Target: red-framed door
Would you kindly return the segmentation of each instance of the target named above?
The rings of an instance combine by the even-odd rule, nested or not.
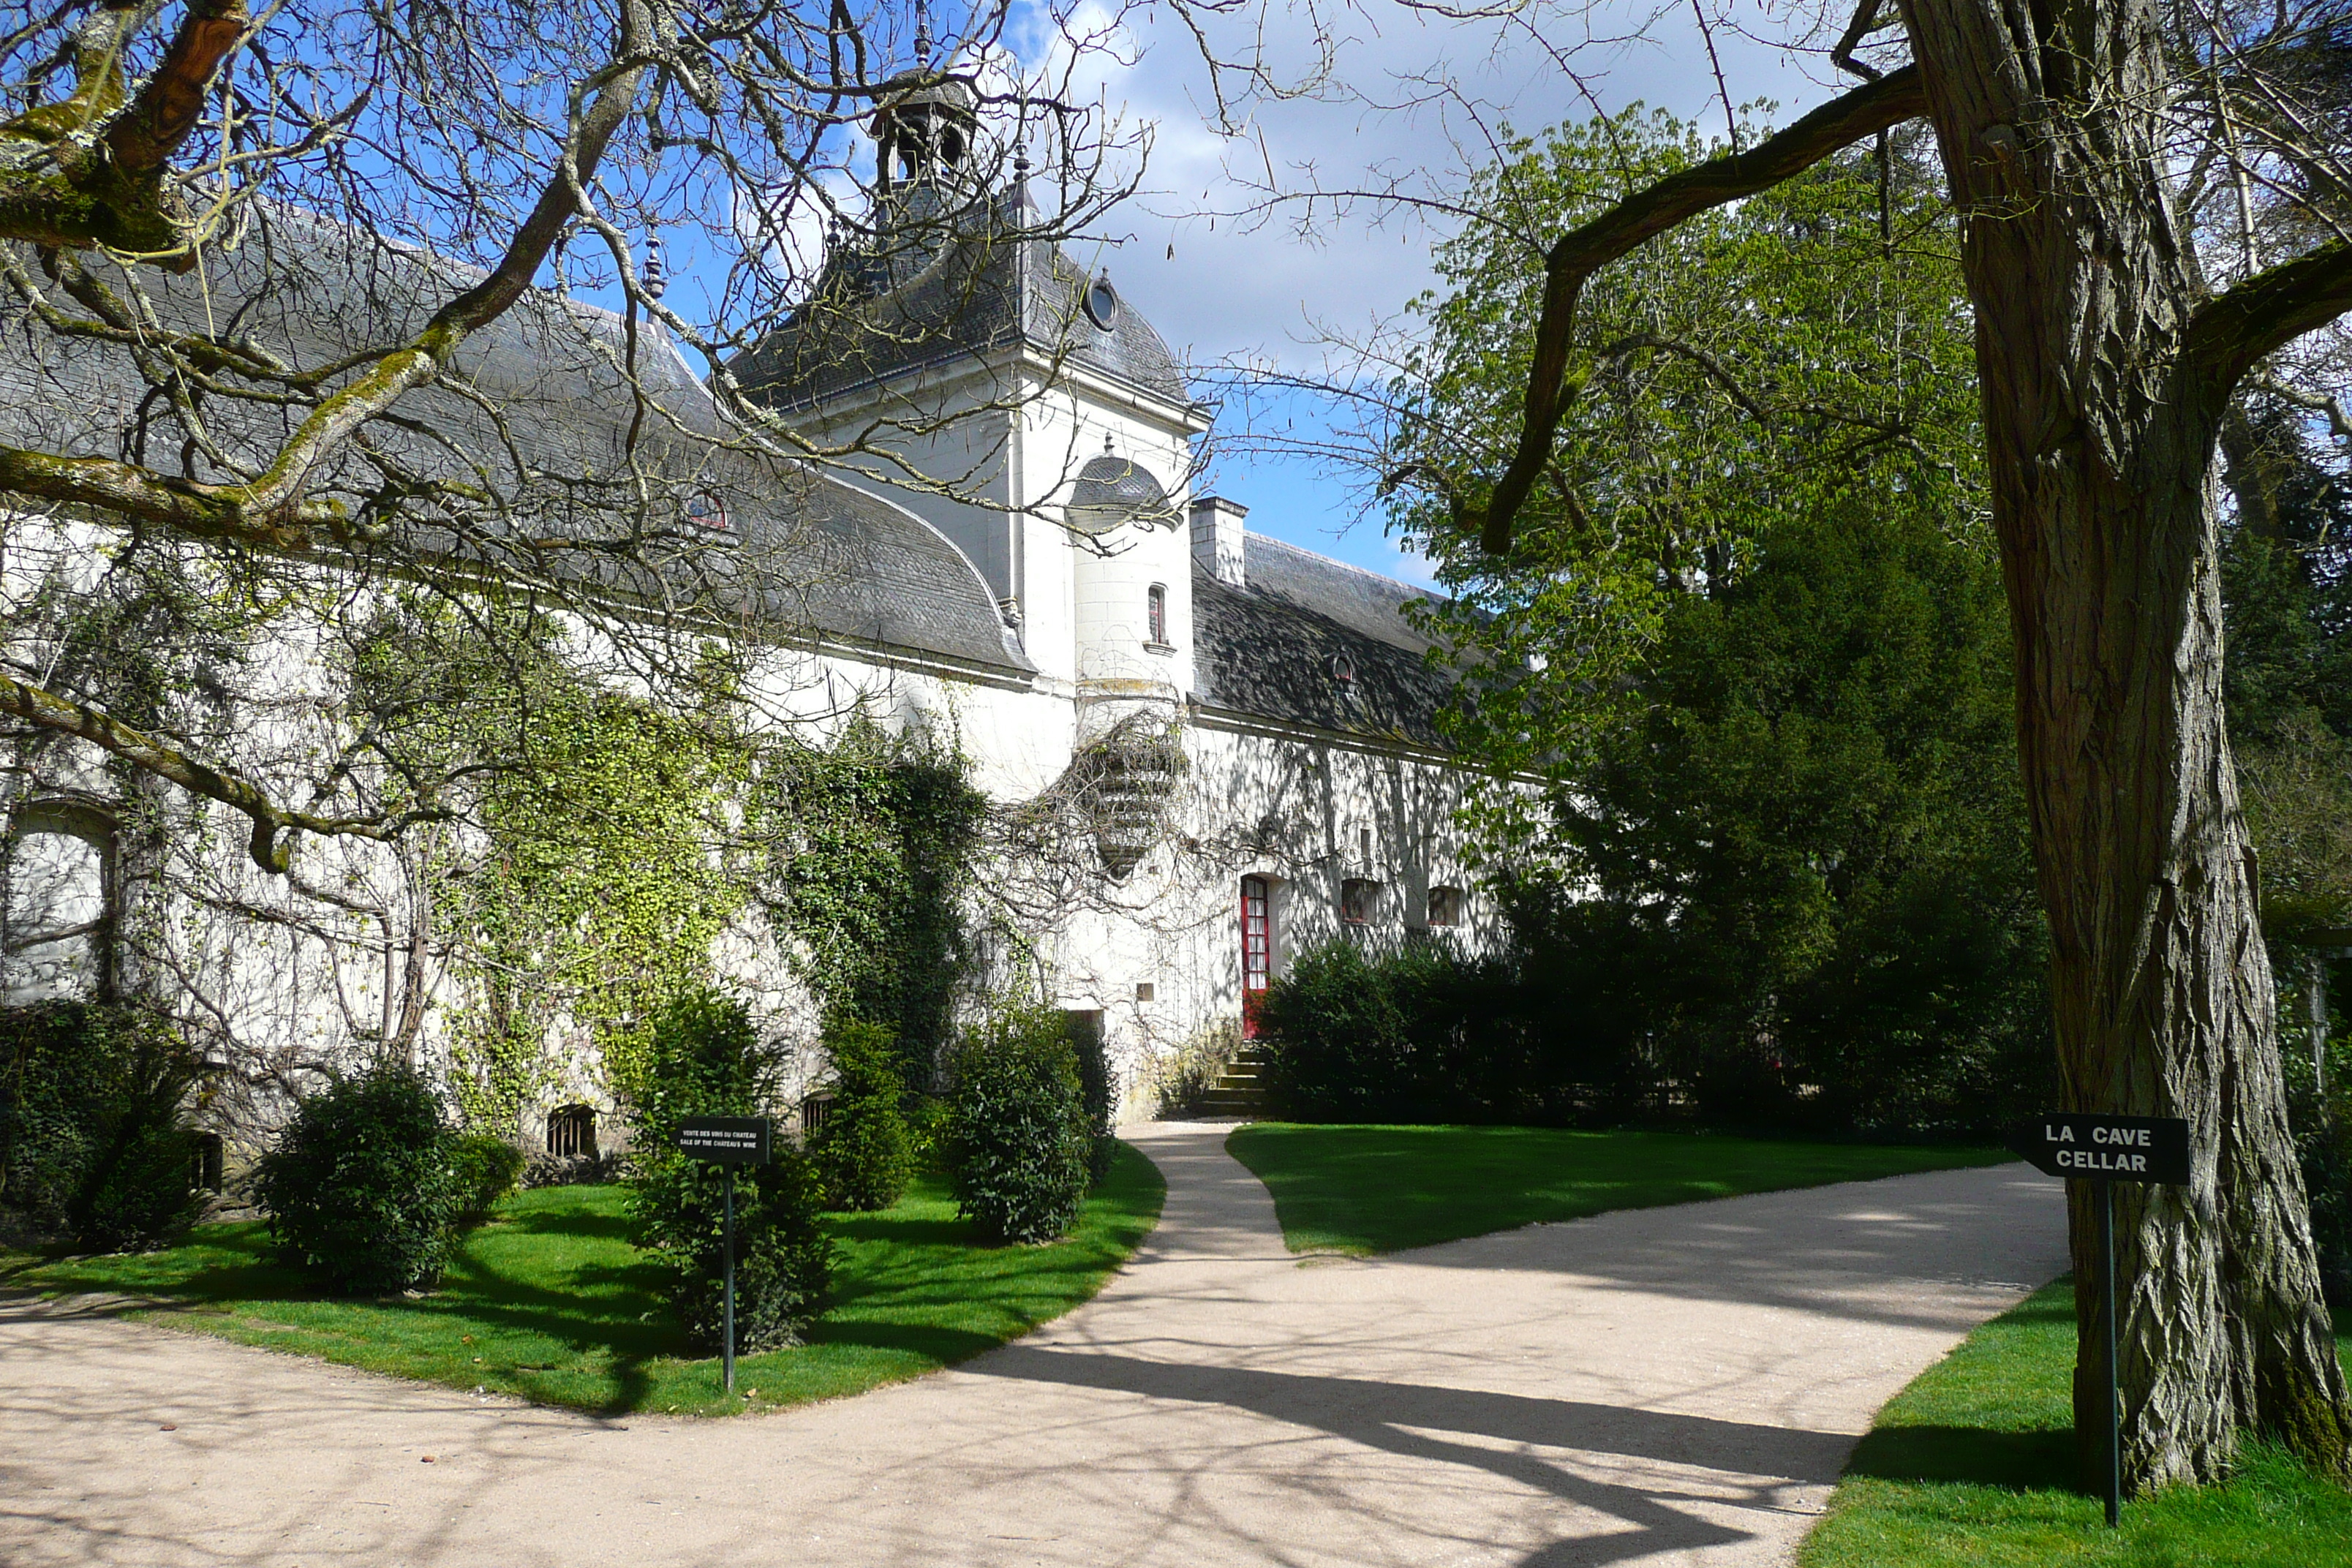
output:
[[[1241,879],[1243,1037],[1255,1039],[1258,1031],[1258,1006],[1264,995],[1270,972],[1271,946],[1269,884],[1265,878],[1252,876]]]

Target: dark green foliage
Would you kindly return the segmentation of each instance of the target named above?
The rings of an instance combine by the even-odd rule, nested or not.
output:
[[[281,1253],[327,1291],[352,1295],[382,1295],[435,1285],[446,1263],[462,1203],[452,1163],[453,1138],[440,1098],[425,1076],[404,1064],[386,1063],[331,1082],[301,1102],[275,1148],[260,1161],[254,1190]]]
[[[824,1044],[832,1060],[825,1085],[835,1096],[824,1121],[807,1141],[807,1153],[825,1207],[836,1210],[879,1211],[897,1204],[912,1177],[915,1163],[912,1142],[901,1110],[906,1089],[898,1070],[897,1037],[887,1026],[837,1020],[826,1029]]]
[[[518,1188],[526,1162],[524,1153],[507,1140],[492,1134],[477,1132],[459,1135],[452,1139],[449,1154],[453,1188],[457,1195],[461,1223],[479,1223],[499,1201]]]
[[[638,1100],[630,1211],[636,1244],[667,1267],[672,1303],[684,1329],[698,1347],[715,1353],[721,1339],[724,1252],[724,1178],[719,1168],[685,1158],[671,1148],[677,1126],[688,1115],[768,1115],[775,1103],[782,1073],[777,1053],[760,1039],[743,1004],[720,991],[698,989],[672,999],[653,1021]],[[831,1279],[832,1247],[819,1225],[820,1196],[806,1157],[780,1146],[771,1164],[737,1169],[735,1185],[738,1350],[748,1352],[794,1345],[822,1309]]]
[[[986,802],[969,782],[962,758],[918,736],[895,737],[862,718],[830,750],[778,753],[761,768],[754,795],[756,816],[771,835],[771,918],[799,940],[805,976],[830,1011],[888,1026],[896,1033],[900,1076],[916,1091],[934,1089],[939,1059],[950,1038],[956,999],[971,969],[964,907]]]
[[[1892,1134],[1986,1134],[2044,1101],[2053,1068],[2042,974],[2046,950],[2015,768],[2000,584],[1982,540],[1948,537],[1920,517],[1842,505],[1778,525],[1750,570],[1670,608],[1641,672],[1642,701],[1591,735],[1587,762],[1552,800],[1546,871],[1496,886],[1517,939],[1505,962],[1460,963],[1433,943],[1374,959],[1343,943],[1304,957],[1267,993],[1268,1080],[1285,1114],[1304,1119],[1562,1122],[1694,1110],[1706,1122]],[[1562,863],[1590,880],[1563,891]]]
[[[952,1056],[950,1176],[961,1211],[991,1243],[1034,1243],[1053,1240],[1068,1232],[1086,1190],[1092,1138],[1075,1054],[1063,1016],[1036,1005],[1005,1006],[961,1039]]]
[[[1100,1013],[1097,1012],[1066,1013],[1090,1134],[1088,1173],[1090,1183],[1099,1184],[1108,1175],[1117,1149],[1116,1126],[1118,1096],[1108,1057]]]
[[[1260,1014],[1264,1081],[1275,1110],[1294,1120],[1316,1121],[1445,1121],[1538,1123],[1568,1120],[1589,1097],[1570,1046],[1577,1037],[1572,1023],[1532,1016],[1536,971],[1496,960],[1465,960],[1446,942],[1425,942],[1373,954],[1344,938],[1304,953],[1266,992]]]
[[[2339,1031],[2326,1050],[2325,1078],[2315,1083],[2314,1065],[2307,1052],[2292,1052],[2286,1061],[2290,1089],[2289,1117],[2300,1159],[2324,1286],[2329,1303],[2340,1310],[2352,1310],[2352,1037]],[[2336,964],[2339,977],[2352,980],[2352,961]]]
[[[1613,945],[1625,949],[1662,1068],[1713,1121],[1768,1121],[1875,1131],[1985,1131],[2039,1099],[2050,1075],[2043,931],[2014,755],[2007,626],[1997,569],[1981,537],[1947,534],[1932,518],[1848,495],[1773,530],[1754,569],[1671,610],[1643,670],[1641,707],[1597,734],[1591,763],[1554,805],[1562,845],[1595,879]]]
[[[192,1176],[200,1143],[185,1120],[185,1102],[203,1075],[203,1066],[165,1016],[133,1005],[57,1002],[0,1011],[0,1200],[39,1230],[65,1235],[85,1249],[107,1250],[159,1246],[184,1230],[205,1201]]]

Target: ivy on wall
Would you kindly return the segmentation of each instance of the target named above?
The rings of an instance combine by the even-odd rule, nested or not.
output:
[[[762,758],[751,799],[751,820],[764,847],[762,900],[778,931],[792,938],[802,976],[829,1011],[896,1029],[903,1077],[910,1086],[929,1086],[952,1028],[958,995],[972,973],[974,952],[967,910],[987,809],[960,751],[924,733],[893,735],[862,714],[827,748],[776,746]]]

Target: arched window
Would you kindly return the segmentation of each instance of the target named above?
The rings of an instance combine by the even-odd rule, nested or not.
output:
[[[1150,586],[1147,596],[1147,614],[1148,641],[1154,646],[1167,646],[1166,601],[1166,587],[1156,584]]]
[[[30,807],[17,816],[6,846],[5,900],[0,900],[0,951],[5,953],[5,996],[12,1005],[62,996],[89,996],[105,988],[110,910],[110,826],[89,810],[66,805]]]

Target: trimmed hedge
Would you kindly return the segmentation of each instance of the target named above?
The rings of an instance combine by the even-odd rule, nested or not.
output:
[[[1041,1243],[1059,1238],[1073,1225],[1088,1182],[1088,1162],[1093,1140],[1076,1056],[1062,1016],[1033,1005],[1003,1008],[964,1036],[952,1052],[950,1179],[961,1212],[991,1243]]]
[[[527,1161],[523,1152],[507,1140],[488,1132],[465,1133],[452,1140],[449,1150],[452,1181],[458,1203],[460,1224],[473,1225],[484,1220],[498,1202],[518,1189]]]
[[[331,1083],[300,1103],[275,1149],[260,1160],[254,1188],[282,1255],[331,1293],[383,1295],[431,1287],[441,1278],[465,1200],[452,1166],[455,1142],[440,1097],[426,1078],[409,1065],[387,1062]]]
[[[630,1211],[636,1244],[667,1267],[673,1309],[692,1342],[709,1353],[719,1349],[723,1317],[724,1178],[720,1168],[682,1157],[669,1147],[679,1121],[688,1116],[768,1114],[782,1082],[778,1053],[761,1040],[742,1003],[716,989],[692,992],[672,1001],[654,1021],[646,1075],[639,1092]],[[819,1226],[820,1194],[809,1160],[786,1146],[765,1166],[739,1168],[736,1180],[737,1340],[739,1351],[748,1353],[795,1345],[822,1309],[831,1282],[832,1244]]]
[[[909,1131],[900,1109],[906,1088],[897,1068],[898,1045],[895,1030],[884,1025],[840,1021],[828,1027],[824,1042],[832,1062],[825,1084],[835,1097],[824,1121],[807,1140],[807,1152],[826,1208],[873,1212],[889,1208],[904,1193],[912,1176],[915,1160]]]
[[[195,1184],[201,1136],[188,1125],[184,1107],[205,1069],[166,1016],[129,1005],[54,1002],[0,1011],[0,1200],[40,1231],[62,1235],[86,1249],[106,1251],[163,1246],[186,1228],[206,1200]]]

